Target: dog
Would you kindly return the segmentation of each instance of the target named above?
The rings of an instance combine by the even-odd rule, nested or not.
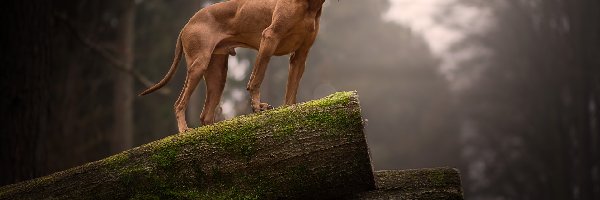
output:
[[[319,22],[325,0],[229,0],[221,3],[217,3],[202,9],[193,16],[181,31],[177,40],[174,60],[168,72],[160,82],[142,92],[140,96],[154,92],[164,86],[172,77],[175,72],[183,53],[187,62],[187,73],[183,89],[174,106],[179,132],[184,132],[189,129],[186,122],[185,111],[191,95],[202,77],[204,77],[207,89],[204,107],[200,118],[203,125],[213,124],[215,120],[215,111],[220,101],[226,80],[228,56],[235,56],[235,48],[240,47],[254,49],[258,51],[257,57],[247,86],[250,96],[251,107],[254,112],[258,112],[273,108],[268,104],[260,101],[260,86],[264,78],[267,66],[272,56],[290,55],[288,81],[286,86],[285,105],[295,104],[299,82],[303,74],[307,57],[319,31]]]

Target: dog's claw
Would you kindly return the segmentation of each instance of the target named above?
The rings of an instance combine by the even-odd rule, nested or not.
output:
[[[192,129],[188,127],[187,127],[183,129],[181,129],[180,128],[179,133],[184,133]]]
[[[256,114],[256,112],[260,112],[268,110],[275,108],[274,107],[266,103],[260,103],[258,107],[259,108],[253,108],[253,110]]]

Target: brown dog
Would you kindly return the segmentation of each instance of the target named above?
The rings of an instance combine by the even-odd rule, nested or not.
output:
[[[205,105],[201,115],[201,122],[205,125],[214,123],[215,117],[215,110],[219,103],[226,80],[228,55],[235,55],[234,48],[239,47],[251,48],[259,51],[247,88],[251,97],[251,105],[254,112],[263,111],[272,107],[268,104],[260,102],[260,89],[270,57],[291,54],[288,80],[285,97],[285,105],[295,104],[298,86],[304,70],[308,52],[314,42],[319,29],[319,21],[324,0],[231,0],[215,4],[200,10],[193,16],[182,30],[177,41],[174,61],[169,71],[161,81],[139,95],[148,94],[164,86],[171,78],[175,72],[183,51],[187,62],[187,75],[183,90],[175,104],[175,110],[179,131],[184,133],[188,128],[185,116],[185,112],[190,96],[203,76],[205,80],[207,89]]]

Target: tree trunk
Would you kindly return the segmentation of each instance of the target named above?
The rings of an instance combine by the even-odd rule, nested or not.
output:
[[[122,151],[131,148],[133,143],[133,135],[134,131],[133,118],[133,102],[134,98],[133,83],[133,78],[130,74],[115,70],[114,99],[114,119],[115,121],[113,134],[111,138],[111,152],[114,153]],[[134,44],[134,27],[135,5],[133,0],[123,0],[116,3],[121,12],[120,13],[121,15],[117,32],[118,32],[116,42],[118,46],[117,49],[118,53],[115,55],[119,55],[123,61],[125,70],[132,70],[133,66],[134,54],[133,50]]]
[[[257,198],[262,199],[291,198],[306,199],[339,198],[373,189],[375,185],[368,150],[363,131],[363,123],[356,94],[351,92],[335,94],[320,100],[236,118],[209,126],[205,126],[186,133],[172,136],[121,153],[105,159],[36,179],[0,188],[0,199],[40,199],[44,198],[71,199],[124,199],[128,198],[193,199],[224,199]],[[436,181],[446,177],[445,173],[433,174],[432,178],[427,180]]]
[[[39,135],[43,133],[51,122],[48,111],[51,105],[48,87],[51,83],[51,76],[53,72],[50,62],[51,58],[50,54],[51,44],[48,40],[53,37],[54,29],[52,25],[52,6],[50,1],[44,0],[40,1],[25,0],[21,1],[9,1],[4,3],[0,9],[0,16],[4,19],[2,23],[5,28],[4,37],[0,38],[0,45],[3,49],[0,59],[3,66],[0,71],[0,123],[0,185],[29,179],[39,175],[38,161]]]
[[[461,184],[460,174],[457,169],[447,168],[433,168],[431,169],[401,170],[379,171],[375,172],[375,179],[378,190],[366,192],[357,196],[355,199],[365,200],[378,199],[397,199],[401,200],[408,199],[442,199],[453,200],[464,199]]]

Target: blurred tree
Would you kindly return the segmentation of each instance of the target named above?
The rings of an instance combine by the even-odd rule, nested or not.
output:
[[[2,60],[12,67],[3,69],[1,86],[4,98],[2,102],[2,129],[0,171],[0,185],[32,178],[101,158],[129,147],[131,131],[130,102],[115,94],[131,95],[126,77],[121,85],[116,84],[128,70],[122,68],[130,66],[129,43],[131,41],[125,33],[130,32],[133,1],[80,1],[59,0],[55,1],[9,1],[3,9],[10,37],[2,46],[11,50],[2,55]]]
[[[114,79],[114,114],[114,134],[110,143],[112,144],[111,151],[114,153],[128,149],[133,147],[134,123],[133,119],[134,115],[133,105],[134,97],[134,78],[131,74],[119,72]],[[122,0],[116,2],[115,5],[119,10],[120,20],[116,26],[116,35],[115,42],[116,44],[115,55],[121,58],[121,62],[125,71],[133,70],[134,60],[134,40],[135,28],[134,19],[136,14],[134,0]]]
[[[0,92],[1,98],[0,111],[1,115],[0,124],[0,179],[0,185],[28,179],[39,175],[42,170],[38,166],[39,145],[38,137],[45,132],[51,121],[49,109],[52,105],[50,93],[46,88],[52,81],[53,69],[49,66],[51,62],[51,53],[52,43],[48,40],[52,36],[45,34],[56,30],[52,25],[52,1],[10,1],[3,3],[0,13],[7,31],[5,36],[0,39],[2,48],[10,50],[0,54],[0,59],[4,65],[0,74]]]
[[[476,198],[543,199],[600,199],[598,135],[598,90],[600,86],[599,58],[600,24],[600,4],[596,1],[515,1],[494,4],[499,24],[488,36],[473,39],[468,42],[479,42],[494,50],[491,63],[474,86],[460,95],[465,118],[465,130],[477,132],[469,140],[466,150],[469,160],[469,178],[474,180],[473,186],[466,191]]]

